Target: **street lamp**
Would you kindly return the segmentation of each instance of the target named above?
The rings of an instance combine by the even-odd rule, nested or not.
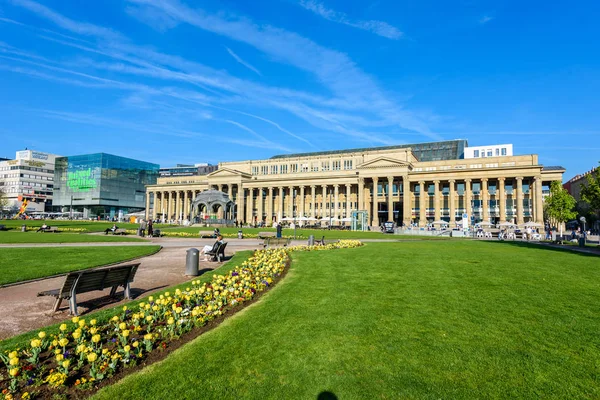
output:
[[[296,193],[296,189],[293,189],[293,198],[292,202],[293,214],[294,232],[294,239],[296,239],[296,206],[295,201]]]

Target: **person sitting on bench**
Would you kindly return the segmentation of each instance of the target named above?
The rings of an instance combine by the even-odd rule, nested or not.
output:
[[[200,255],[205,255],[205,260],[203,261],[208,261],[206,254],[208,252],[215,252],[219,246],[223,243],[223,238],[221,234],[218,234],[216,242],[212,245],[213,246],[209,245],[204,246],[202,250],[200,251]]]
[[[49,227],[49,226],[45,224],[47,223],[43,223],[43,225],[35,232],[45,232]]]
[[[119,228],[115,225],[117,224],[112,224],[114,225],[110,228],[107,228],[105,231],[105,235],[109,233],[107,232],[112,232],[114,235],[115,231]]]

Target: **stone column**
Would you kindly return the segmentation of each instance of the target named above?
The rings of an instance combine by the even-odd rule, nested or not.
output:
[[[190,198],[188,190],[185,190],[184,193],[184,208],[183,206],[184,219],[189,219],[189,212]]]
[[[393,216],[393,203],[394,205],[393,198],[393,184],[394,180],[393,176],[389,176],[387,177],[388,181],[388,221],[394,221]]]
[[[289,186],[287,189],[288,193],[287,200],[287,205],[286,210],[287,208],[287,213],[286,213],[289,218],[293,218],[294,214],[294,196],[293,192],[294,188],[293,186]]]
[[[267,222],[268,226],[271,226],[273,221],[273,187],[269,187],[268,189],[269,189],[267,200]]]
[[[542,176],[535,176],[535,202],[534,206],[535,218],[535,222],[543,224],[544,223],[543,212],[543,191]]]
[[[357,206],[358,210],[366,210],[364,202],[364,178],[360,177],[358,183],[358,188],[357,199],[358,203]]]
[[[334,186],[334,218],[336,218],[337,219],[339,215],[339,186],[340,185],[336,184]]]
[[[313,217],[313,219],[316,215],[315,207],[316,203],[316,189],[315,185],[311,185],[311,217]]]
[[[373,177],[372,204],[372,226],[379,226],[378,211],[378,177]]]
[[[175,204],[174,199],[174,191],[169,191],[168,200],[168,219],[173,219],[174,215],[174,208]]]
[[[498,177],[498,197],[497,195],[499,207],[500,221],[502,222],[506,221],[506,207],[505,184],[505,179],[504,177],[500,177],[499,179]]]
[[[406,227],[410,226],[412,219],[412,193],[410,189],[410,182],[407,175],[402,176],[403,192],[403,222]]]
[[[487,178],[483,178],[481,179],[482,203],[482,220],[485,221],[489,221],[490,217],[489,216],[489,196],[488,187],[487,182],[488,184],[488,180]]]
[[[278,187],[278,191],[279,195],[278,200],[278,222],[280,223],[282,218],[284,217],[284,206],[283,199],[284,201],[283,191],[283,187]]]
[[[305,216],[305,188],[304,186],[300,186],[300,216],[303,217]]]
[[[516,177],[517,184],[516,193],[516,204],[517,220],[517,224],[521,225],[524,223],[523,202],[523,190],[522,185],[523,177]]]
[[[180,192],[178,189],[175,193],[175,220],[178,221],[179,221],[181,213],[181,197]]]
[[[450,178],[449,183],[449,205],[450,219],[450,223],[452,224],[451,228],[455,227],[453,225],[456,219],[455,195],[455,180]]]
[[[440,181],[435,179],[434,184],[434,220],[437,221],[441,219],[441,207],[440,202],[441,204],[440,197]]]
[[[258,220],[259,224],[263,219],[264,210],[263,195],[263,188],[259,187],[257,192],[258,196],[257,198],[258,204],[257,208],[258,208]]]
[[[228,184],[228,189],[227,193],[229,198],[231,199],[229,200],[233,200],[232,193],[232,184]]]
[[[240,183],[237,188],[236,201],[236,208],[237,212],[236,219],[240,221],[240,222],[244,222],[245,218],[245,204],[244,193],[245,189],[244,189],[242,184]]]
[[[154,203],[152,215],[152,220],[155,220],[157,217],[158,209],[159,205],[158,198],[158,192],[156,191],[153,192],[154,199]]]
[[[248,202],[247,213],[247,222],[251,224],[255,223],[254,222],[254,193],[254,188],[248,188],[248,199],[247,204]]]
[[[420,208],[419,217],[419,225],[424,227],[427,223],[426,210],[426,197],[428,196],[425,192],[425,181],[419,181],[420,194],[419,199],[419,210]]]
[[[145,219],[148,220],[150,216],[150,193],[152,193],[153,192],[146,191],[145,195],[146,199],[145,215]]]
[[[471,184],[472,180],[470,179],[465,179],[465,192],[464,199],[465,207],[465,211],[468,215],[469,220],[472,216],[472,209],[471,205],[472,197],[472,189]],[[469,225],[471,225],[470,220],[468,224]]]
[[[322,193],[321,212],[321,217],[324,218],[327,216],[328,216],[327,213],[326,202],[328,201],[327,196],[327,185],[322,185]]]
[[[346,211],[345,216],[346,218],[350,218],[351,216],[351,184],[346,184]]]

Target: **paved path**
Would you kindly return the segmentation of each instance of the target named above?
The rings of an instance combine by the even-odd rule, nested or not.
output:
[[[50,325],[68,319],[68,303],[64,301],[58,313],[52,315],[51,310],[55,299],[49,296],[37,297],[37,292],[59,288],[64,281],[64,277],[55,277],[11,286],[0,289],[0,340],[34,329]],[[192,279],[185,276],[186,250],[193,247],[200,249],[205,245],[214,243],[214,239],[192,239],[158,238],[152,240],[152,244],[159,244],[164,247],[161,251],[153,255],[139,259],[141,263],[132,286],[132,296],[148,295],[163,288],[181,283]],[[111,289],[107,289],[103,292],[95,292],[78,295],[79,312],[83,315],[90,310],[94,311],[113,307],[127,302],[127,300],[116,301],[106,298]],[[258,249],[260,241],[234,239],[229,241],[226,251],[227,258],[237,251]],[[25,245],[29,247],[111,246],[132,245],[148,245],[149,243],[114,242],[116,243],[89,243]],[[200,261],[200,271],[207,271],[222,265],[222,263]],[[0,247],[24,247],[20,245],[4,245]]]

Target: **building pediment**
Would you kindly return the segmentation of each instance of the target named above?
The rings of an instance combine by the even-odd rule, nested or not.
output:
[[[412,170],[412,164],[408,162],[388,157],[378,157],[378,158],[368,161],[362,164],[357,166],[358,169],[368,169],[391,168],[407,168],[408,170]]]
[[[220,168],[215,171],[207,175],[208,178],[245,178],[250,179],[251,175],[234,169],[226,168]]]

